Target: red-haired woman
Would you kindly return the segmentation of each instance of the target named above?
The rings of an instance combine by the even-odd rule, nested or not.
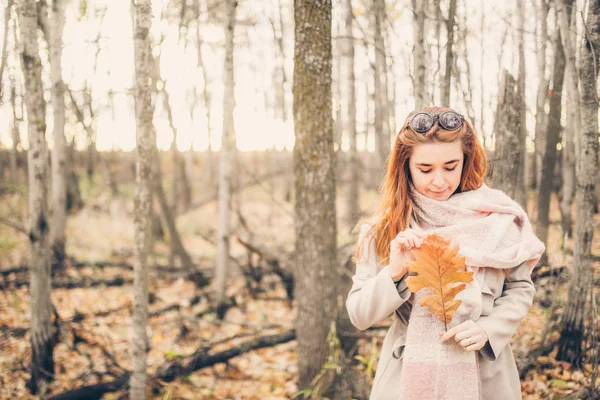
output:
[[[411,112],[396,137],[390,154],[386,176],[382,186],[380,208],[365,222],[361,221],[356,256],[356,270],[346,304],[351,322],[360,330],[365,330],[393,314],[393,322],[384,338],[370,399],[466,400],[471,399],[521,399],[520,381],[510,342],[520,322],[527,314],[536,292],[530,274],[545,250],[545,246],[534,234],[525,210],[502,191],[490,188],[483,181],[487,166],[486,155],[470,123],[460,114],[449,108],[429,107]],[[459,256],[464,256],[467,269],[473,272],[473,280],[455,297],[461,301],[446,332],[443,324],[419,300],[433,293],[427,288],[411,294],[405,281],[408,263],[414,260],[410,250],[421,245],[424,238],[434,232],[459,246]]]

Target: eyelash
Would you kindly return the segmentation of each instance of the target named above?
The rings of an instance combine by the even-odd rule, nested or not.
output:
[[[452,171],[456,169],[456,166],[450,169],[446,168],[444,169],[447,171]],[[432,171],[430,170],[425,171],[421,170],[422,173],[426,174],[430,172]]]

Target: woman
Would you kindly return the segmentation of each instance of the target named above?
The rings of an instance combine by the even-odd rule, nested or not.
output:
[[[506,400],[522,398],[518,371],[510,345],[511,338],[533,302],[535,289],[530,277],[531,271],[545,250],[545,246],[533,233],[528,217],[521,206],[501,191],[489,188],[483,181],[487,165],[485,153],[471,125],[463,116],[448,108],[430,107],[410,113],[395,139],[383,185],[380,209],[367,223],[361,223],[356,258],[356,271],[346,304],[350,320],[360,330],[365,330],[394,313],[393,323],[384,338],[370,399],[449,399],[497,399]],[[430,233],[436,233],[460,247],[458,255],[464,256],[467,270],[472,271],[474,279],[455,297],[462,301],[445,332],[444,325],[418,302],[427,294],[427,288],[411,294],[405,279],[408,275],[407,265],[414,260],[410,249],[419,247]]]

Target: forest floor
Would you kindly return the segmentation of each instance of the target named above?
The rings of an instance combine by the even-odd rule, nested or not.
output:
[[[129,349],[133,272],[118,266],[96,267],[91,264],[100,261],[133,264],[133,202],[122,197],[111,199],[108,190],[99,179],[83,191],[86,207],[67,219],[67,253],[70,258],[63,279],[96,281],[123,278],[121,284],[94,284],[89,287],[55,288],[51,295],[64,329],[62,338],[54,350],[56,380],[48,386],[48,397],[82,386],[111,380],[123,370],[131,367]],[[201,345],[209,346],[211,354],[234,347],[255,337],[283,332],[293,328],[295,310],[288,307],[285,289],[274,275],[265,277],[262,286],[264,290],[253,297],[249,294],[244,276],[235,268],[228,281],[228,295],[235,297],[236,305],[228,310],[223,321],[218,321],[213,312],[206,312],[208,305],[206,297],[193,301],[200,291],[192,281],[179,277],[153,275],[150,280],[151,312],[175,305],[172,310],[149,318],[148,372],[152,375],[168,361],[191,356]],[[547,355],[540,356],[522,381],[523,399],[559,399],[575,392],[588,383],[592,367],[586,350],[583,369],[573,369],[568,363],[554,361],[559,336],[558,321],[566,300],[572,255],[560,251],[558,204],[552,197],[548,252],[552,267],[567,266],[554,289],[552,277],[539,280],[534,304],[511,343],[518,362],[523,362],[539,344],[545,326],[551,299],[555,298],[556,311],[551,320],[548,342],[554,344],[554,349]],[[290,399],[297,393],[296,340],[247,352],[226,362],[203,368],[171,382],[158,382],[158,389],[148,397],[155,399]],[[28,275],[16,272],[0,276],[5,287],[0,293],[0,399],[35,399],[26,388],[28,376],[27,368],[31,355],[29,342],[30,308],[28,285],[18,286],[14,283]],[[253,233],[248,239],[285,261],[292,254],[294,246],[293,204],[282,200],[274,203],[261,186],[253,186],[242,193],[241,212]],[[216,201],[178,217],[178,227],[186,248],[202,268],[211,270],[216,247],[202,236],[214,237],[217,211]],[[0,224],[0,268],[5,269],[26,265],[28,249],[27,236]],[[25,221],[26,196],[22,194],[3,195],[0,205],[0,214],[17,221]],[[373,330],[376,339],[361,338],[357,352],[367,359],[379,352],[385,330]],[[169,245],[157,240],[149,264],[168,265]],[[338,246],[357,239],[346,224],[339,222]],[[363,210],[375,210],[375,192],[362,192],[361,205]],[[600,256],[600,216],[596,215],[593,253]],[[232,239],[232,255],[246,263],[246,250]],[[338,219],[346,213],[342,196],[338,194]],[[371,382],[374,373],[365,365],[358,365]],[[103,399],[125,398],[121,392],[106,394]],[[594,261],[595,278],[600,277],[600,262]],[[76,268],[72,260],[90,265]],[[534,204],[530,203],[528,210],[534,219]],[[390,325],[390,318],[379,325]],[[571,239],[567,247],[572,250]]]

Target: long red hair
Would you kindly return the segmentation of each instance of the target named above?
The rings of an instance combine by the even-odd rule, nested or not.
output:
[[[388,160],[387,172],[379,190],[381,197],[380,205],[374,214],[361,218],[353,230],[355,233],[366,218],[373,231],[376,242],[376,254],[383,266],[389,264],[390,244],[397,234],[409,227],[410,217],[413,209],[411,197],[409,191],[409,184],[412,180],[409,169],[409,159],[415,146],[423,143],[461,141],[464,159],[460,183],[455,193],[477,189],[482,186],[484,176],[487,170],[487,159],[484,149],[480,143],[471,124],[466,119],[459,130],[451,131],[446,131],[436,123],[424,134],[417,133],[408,127],[408,119],[417,112],[428,112],[435,115],[452,109],[441,107],[426,107],[411,112],[407,117],[395,138]],[[355,261],[359,259],[362,241],[357,243]],[[362,238],[372,237],[368,234]]]

